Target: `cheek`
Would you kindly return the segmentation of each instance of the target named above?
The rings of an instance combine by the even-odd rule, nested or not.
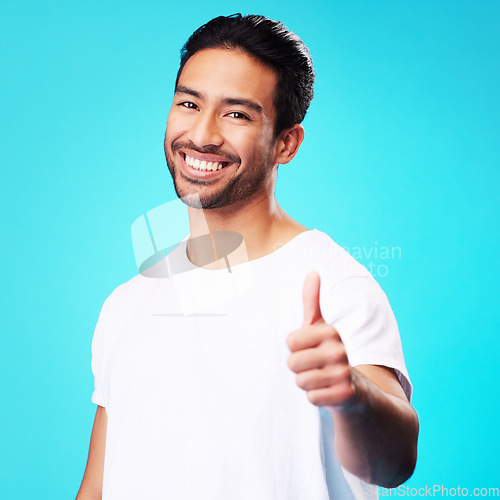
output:
[[[272,136],[272,131],[267,131],[261,134],[256,140],[254,144],[258,145],[255,149],[257,150],[257,154],[262,158],[266,160],[270,160],[274,156],[276,143],[271,140]]]
[[[238,129],[230,128],[224,131],[224,135],[225,143],[233,148],[240,156],[255,157],[261,155],[267,146],[268,139],[263,131],[250,130],[243,127]]]
[[[188,129],[188,125],[185,118],[184,119],[174,112],[171,111],[167,119],[165,141],[168,145],[170,143],[184,133]]]

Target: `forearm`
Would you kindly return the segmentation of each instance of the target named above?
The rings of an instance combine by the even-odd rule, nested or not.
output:
[[[411,476],[416,463],[418,428],[418,417],[409,403],[401,398],[385,392],[355,369],[353,367],[352,372],[355,391],[350,405],[342,411],[338,410],[331,411],[335,427],[335,450],[341,464],[349,471],[369,483],[387,487],[396,487]]]
[[[103,492],[94,490],[91,488],[87,488],[86,489],[84,485],[82,485],[77,495],[76,500],[102,500],[102,493]]]

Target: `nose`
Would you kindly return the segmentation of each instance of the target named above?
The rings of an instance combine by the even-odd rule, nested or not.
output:
[[[223,139],[218,122],[217,117],[213,114],[207,111],[203,112],[199,112],[192,125],[190,133],[192,142],[200,148],[207,146],[221,146],[223,142]]]

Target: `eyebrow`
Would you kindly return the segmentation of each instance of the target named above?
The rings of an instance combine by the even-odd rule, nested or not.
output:
[[[198,98],[203,98],[204,94],[197,91],[181,85],[177,85],[175,89],[175,94],[180,93],[191,95]]]
[[[218,100],[223,104],[243,106],[251,109],[261,114],[264,112],[263,107],[259,104],[249,99],[239,98],[224,97]],[[203,93],[182,85],[178,85],[175,90],[175,93],[181,93],[191,95],[197,98],[202,99],[206,98],[206,94]]]

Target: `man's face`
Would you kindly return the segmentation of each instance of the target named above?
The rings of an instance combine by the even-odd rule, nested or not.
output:
[[[216,48],[199,51],[188,60],[180,76],[167,122],[164,146],[168,166],[174,181],[176,192],[179,198],[198,194],[202,208],[219,208],[247,201],[253,197],[265,194],[274,190],[273,173],[276,144],[273,133],[276,116],[273,101],[273,95],[278,79],[276,72],[262,64],[243,52]],[[193,200],[193,206],[198,206]]]

